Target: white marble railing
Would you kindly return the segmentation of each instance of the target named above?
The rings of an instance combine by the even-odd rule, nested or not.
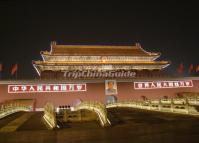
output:
[[[127,107],[143,109],[157,111],[166,112],[179,113],[184,114],[195,115],[199,116],[199,112],[196,108],[197,105],[199,105],[197,100],[193,100],[193,101],[189,99],[179,99],[175,98],[177,99],[168,99],[156,100],[138,101],[124,101],[113,103],[106,105],[106,108],[123,107]]]
[[[5,108],[0,110],[0,119],[12,114],[17,112],[24,111],[29,111],[33,110],[29,107],[25,106],[16,106],[18,107],[15,106],[13,107]]]
[[[8,100],[1,103],[0,104],[0,119],[5,117],[11,114],[21,111],[33,111],[33,106],[35,101],[32,99],[23,99],[21,100],[16,99],[12,100]]]
[[[50,129],[52,129],[56,127],[57,125],[57,123],[56,118],[54,105],[51,103],[47,103],[44,107],[44,114],[43,118],[45,122],[46,122]]]

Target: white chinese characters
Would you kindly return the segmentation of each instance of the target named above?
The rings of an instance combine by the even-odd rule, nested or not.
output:
[[[178,88],[193,87],[193,83],[192,80],[187,80],[185,81],[155,81],[139,82],[134,82],[134,89],[152,89],[167,88]]]
[[[8,85],[8,93],[27,93],[44,92],[71,92],[86,91],[86,84],[41,84],[37,85]]]

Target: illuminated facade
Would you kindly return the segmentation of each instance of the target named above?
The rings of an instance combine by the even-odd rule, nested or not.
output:
[[[167,77],[157,76],[154,74],[162,73],[162,70],[170,64],[168,61],[159,61],[155,60],[160,56],[160,53],[156,53],[146,52],[138,43],[134,46],[114,46],[72,45],[57,45],[54,41],[51,44],[51,50],[48,52],[41,52],[42,61],[33,61],[33,65],[41,78],[42,79],[32,80],[0,81],[0,101],[5,102],[9,100],[22,99],[30,99],[35,101],[35,108],[38,112],[44,109],[44,105],[48,102],[53,103],[57,107],[64,105],[74,105],[80,101],[95,101],[105,103],[105,104],[110,103],[124,101],[141,101],[147,99],[156,99],[173,98],[182,93],[191,93],[189,92],[199,93],[199,77]],[[139,78],[141,74],[145,78]]]
[[[154,75],[154,73],[157,73],[170,64],[168,61],[155,61],[160,55],[160,53],[154,53],[145,51],[138,43],[133,46],[109,46],[105,45],[101,46],[97,45],[57,45],[55,41],[51,43],[51,48],[50,52],[46,51],[41,51],[42,61],[33,61],[33,65],[37,72],[41,78],[66,79],[90,79],[95,78],[93,79],[117,78],[115,79],[122,78],[131,78],[142,75]]]

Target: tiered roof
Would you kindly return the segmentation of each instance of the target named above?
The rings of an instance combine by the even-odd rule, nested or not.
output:
[[[57,45],[55,41],[51,43],[51,48],[50,52],[47,51],[41,52],[42,58],[43,56],[43,61],[33,61],[33,64],[36,69],[39,73],[46,70],[58,71],[65,70],[69,70],[68,66],[70,66],[74,69],[75,66],[85,66],[85,68],[89,66],[95,66],[99,67],[100,70],[103,65],[113,65],[116,69],[121,68],[122,70],[122,66],[128,66],[130,70],[144,69],[155,70],[159,70],[166,67],[170,64],[168,61],[155,61],[155,59],[159,57],[160,53],[147,52],[139,45],[141,44],[136,44],[132,46],[127,46],[93,45]],[[105,61],[104,59],[103,61],[102,57],[106,57]]]
[[[89,55],[93,56],[98,55],[108,55],[112,56],[116,55],[123,56],[156,56],[161,54],[159,53],[157,53],[147,52],[141,48],[142,47],[138,44],[137,44],[133,46],[122,46],[98,45],[57,45],[56,43],[52,43],[54,44],[51,44],[51,52],[48,54],[55,55],[82,55],[80,56]],[[47,54],[47,52],[44,52],[44,54]]]

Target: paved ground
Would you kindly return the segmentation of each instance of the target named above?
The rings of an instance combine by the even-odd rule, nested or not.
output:
[[[173,114],[153,112],[143,111],[144,110],[123,109],[112,109],[108,111],[109,115],[113,124],[111,127],[105,128],[100,127],[97,122],[77,123],[72,123],[64,125],[64,129],[48,130],[41,120],[42,113],[40,112],[33,115],[16,130],[18,131],[7,133],[0,133],[0,143],[28,143],[71,143],[112,143],[146,143],[155,143],[153,142],[162,143],[199,143],[199,118]],[[17,113],[1,120],[0,121],[0,128],[4,127],[12,121],[26,113]]]
[[[25,113],[22,115],[11,121],[7,124],[1,128],[0,127],[0,132],[14,132],[15,131],[21,126],[28,120],[30,119],[33,114],[37,114],[32,112],[28,112],[26,113]]]
[[[10,122],[17,118],[18,117],[19,117],[23,114],[25,114],[23,112],[19,112],[14,114],[13,114],[6,117],[7,118],[0,119],[0,128],[1,128],[6,125]]]
[[[36,131],[47,130],[47,128],[42,119],[43,113],[44,112],[34,112],[34,116],[33,114],[29,120],[28,120],[22,125],[16,130],[18,131]]]

